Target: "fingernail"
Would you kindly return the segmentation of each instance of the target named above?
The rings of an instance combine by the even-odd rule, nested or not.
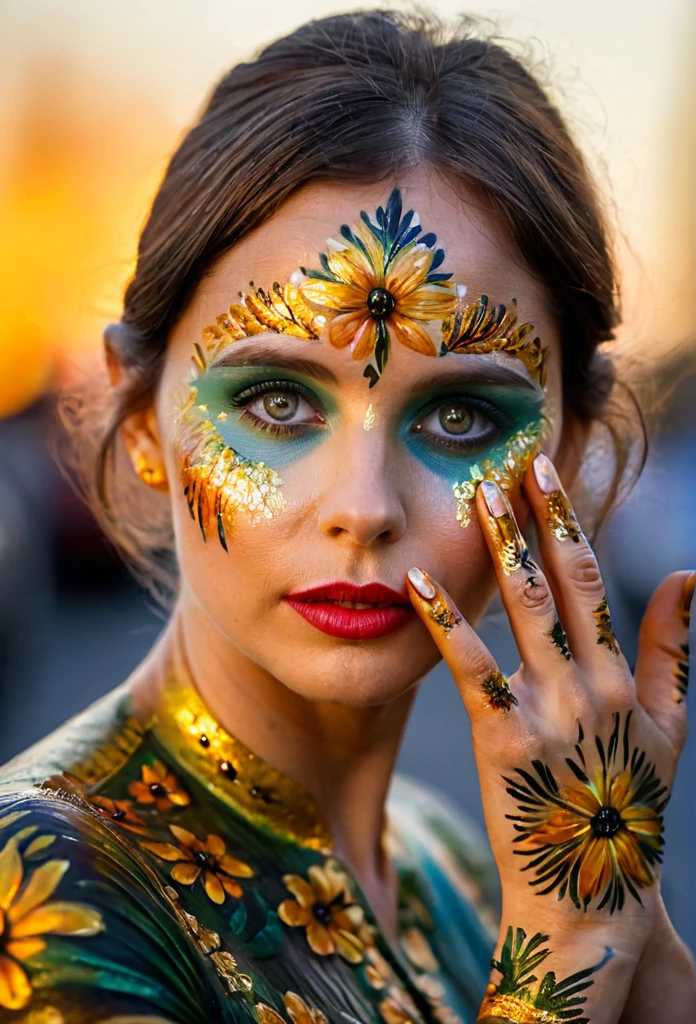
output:
[[[550,494],[562,489],[560,481],[557,472],[550,459],[543,453],[539,453],[533,461],[534,474],[538,485],[541,491],[545,494]]]
[[[511,510],[510,506],[496,482],[483,480],[480,484],[489,512],[494,518],[498,519],[506,515],[510,514]]]
[[[430,601],[434,599],[436,595],[436,590],[427,574],[417,567],[413,567],[408,571],[407,576],[411,584],[420,596],[426,600]]]
[[[510,575],[522,567],[531,567],[528,548],[520,531],[511,506],[503,492],[493,481],[482,481],[480,485],[483,491],[485,501],[495,525],[494,545],[504,573]]]

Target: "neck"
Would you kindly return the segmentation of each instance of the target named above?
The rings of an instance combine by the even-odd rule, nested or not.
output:
[[[383,706],[356,707],[309,700],[295,693],[232,645],[193,599],[183,594],[162,638],[133,684],[137,701],[144,706],[155,703],[158,683],[166,666],[181,660],[200,696],[220,725],[272,766],[287,775],[312,795],[331,835],[335,852],[354,874],[388,933],[395,930],[394,880],[391,865],[383,850],[384,806],[399,747],[416,689]]]

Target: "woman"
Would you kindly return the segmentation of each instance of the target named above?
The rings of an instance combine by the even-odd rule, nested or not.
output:
[[[693,964],[669,923],[659,893],[664,810],[685,735],[689,606],[696,576],[678,572],[661,584],[646,613],[634,680],[614,636],[599,569],[560,481],[582,485],[589,429],[604,419],[616,437],[616,489],[630,453],[608,415],[614,396],[613,366],[597,349],[617,322],[612,266],[603,222],[586,170],[555,108],[514,57],[465,28],[448,40],[428,22],[362,12],[313,22],[228,73],[172,160],[144,231],[121,322],[105,332],[114,403],[100,439],[97,479],[103,519],[125,554],[161,588],[173,563],[178,575],[172,619],[154,650],[125,685],[4,769],[0,823],[0,1014],[3,1021],[303,1022],[690,1021],[696,990]],[[449,806],[414,783],[390,778],[417,683],[443,656],[470,715],[488,831],[502,885],[502,912],[497,908],[485,854]],[[522,667],[507,680],[472,629],[499,590],[520,650]],[[541,558],[535,562],[522,535],[536,528]],[[114,454],[126,453],[142,484]]]

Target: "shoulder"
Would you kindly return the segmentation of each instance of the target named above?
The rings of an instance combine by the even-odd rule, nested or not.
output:
[[[138,1020],[204,1021],[201,1008],[212,1005],[203,975],[196,971],[195,951],[177,925],[177,911],[145,861],[75,794],[28,790],[0,794],[0,905],[5,923],[0,940],[0,1021],[15,1021],[18,1010],[51,1012],[64,1023],[139,1012]],[[188,1015],[181,1017],[180,1006],[187,1008]]]
[[[128,689],[125,683],[96,702],[53,732],[15,757],[0,768],[0,794],[25,789],[39,785],[55,776],[70,775],[72,769],[79,765],[80,782],[92,782],[112,772],[115,766],[126,761],[142,740],[145,731],[143,725],[129,713]]]

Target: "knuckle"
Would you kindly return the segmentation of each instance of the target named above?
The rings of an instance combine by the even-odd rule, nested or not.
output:
[[[589,549],[586,549],[575,557],[569,568],[569,579],[576,589],[593,600],[601,600],[604,593],[604,586],[597,559]]]
[[[476,649],[470,653],[463,666],[465,674],[471,679],[477,681],[482,681],[492,673],[497,671],[497,667],[488,651]]]
[[[522,586],[519,597],[521,605],[527,610],[540,617],[547,617],[554,613],[555,603],[548,582],[543,574],[536,573],[526,580]]]

